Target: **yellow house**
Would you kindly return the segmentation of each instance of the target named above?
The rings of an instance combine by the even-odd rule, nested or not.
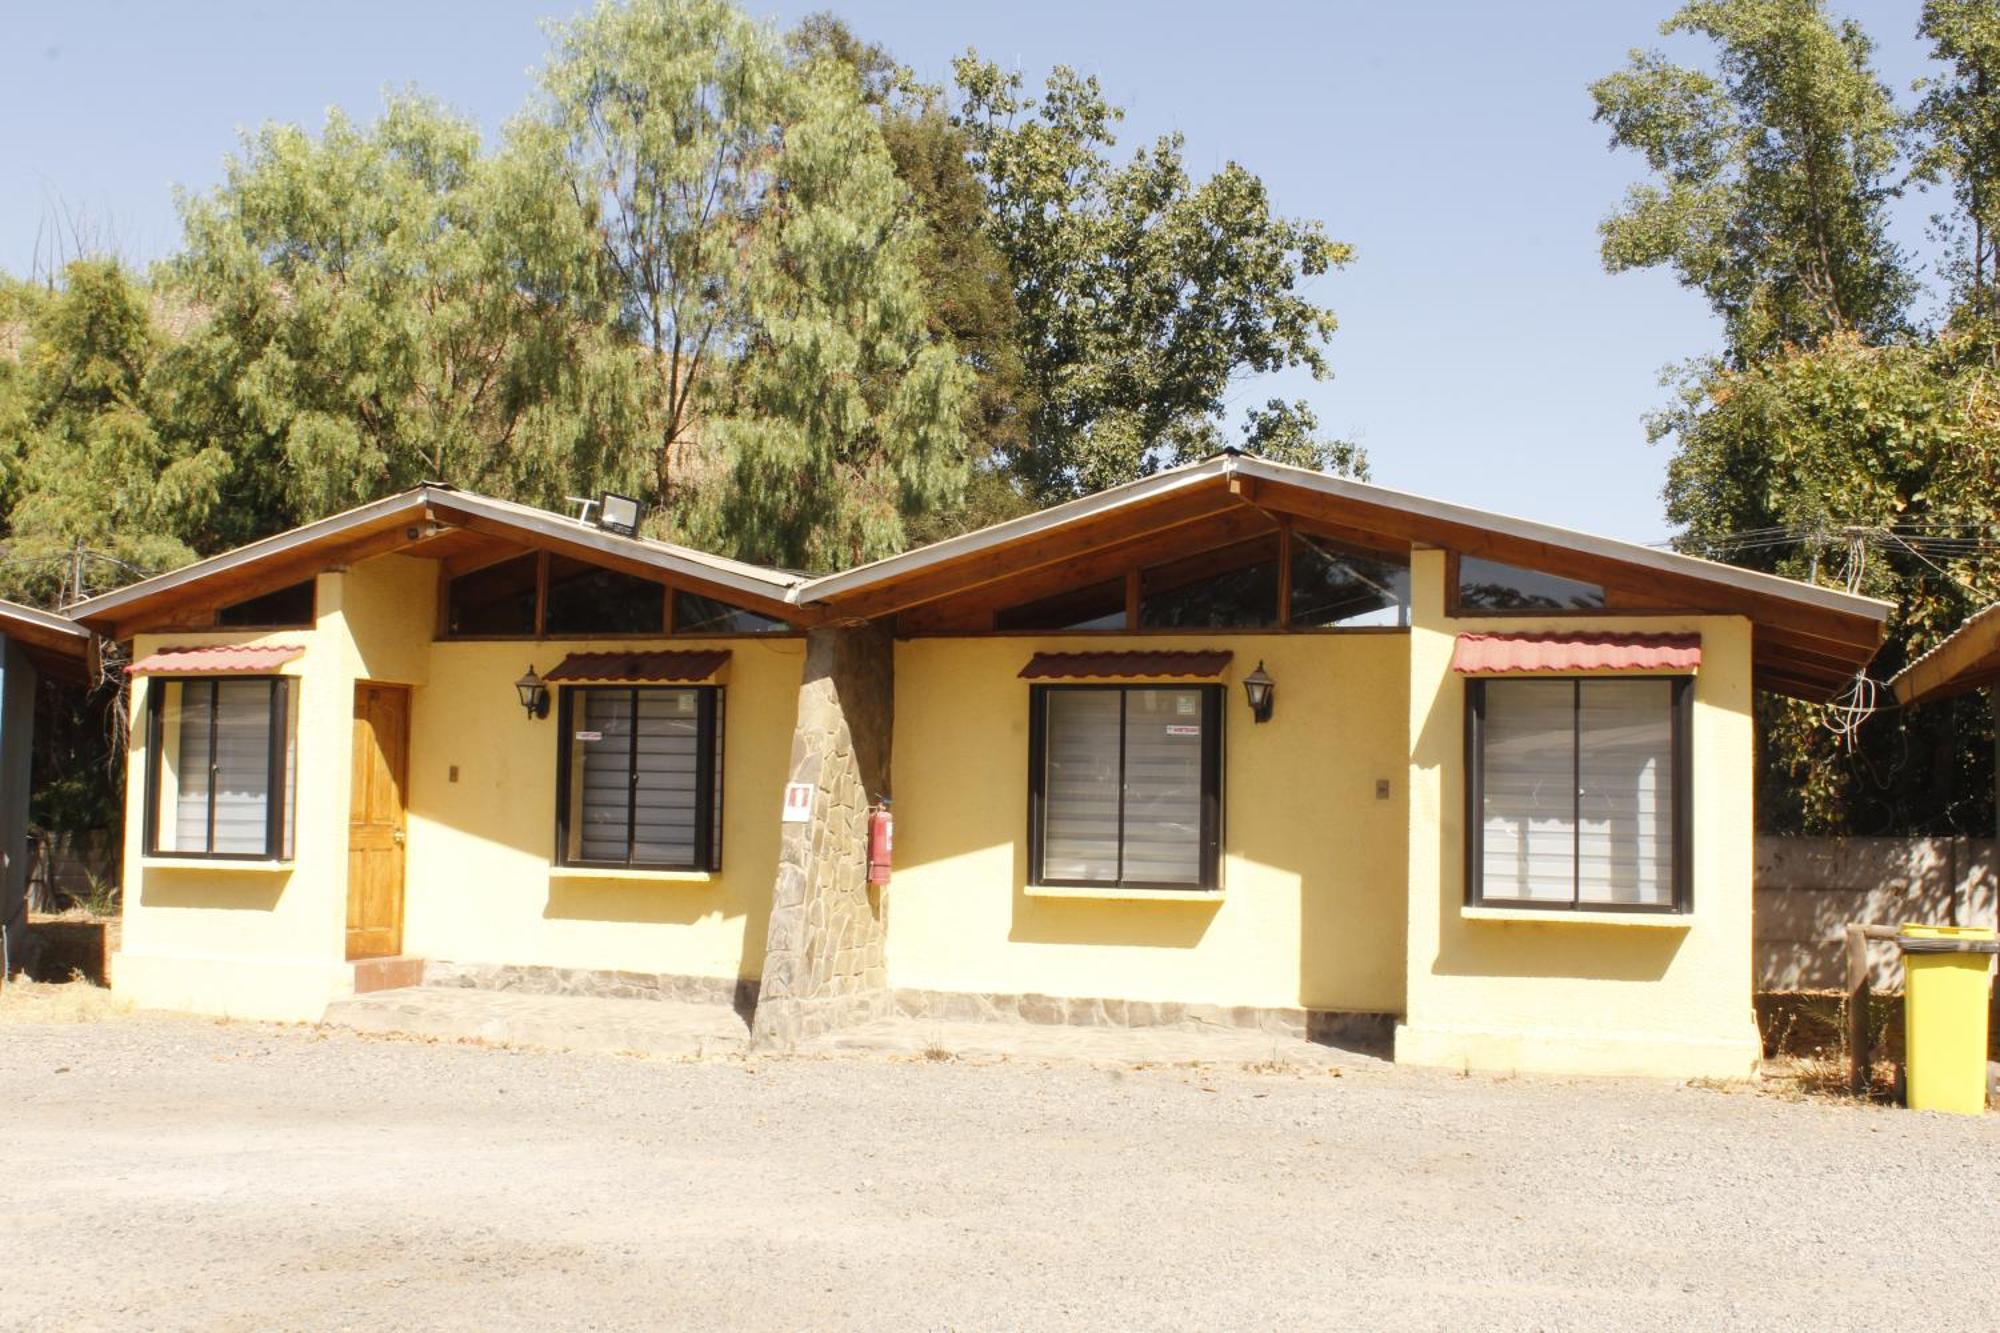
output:
[[[1457,1067],[1724,1076],[1748,1074],[1759,1056],[1750,989],[1753,692],[1826,698],[1874,655],[1887,606],[1796,582],[1228,454],[1021,519],[823,578],[766,570],[439,486],[425,486],[84,603],[75,617],[128,652],[132,679],[125,935],[113,985],[143,1005],[304,1020],[353,990],[415,982],[729,998],[775,1043],[887,1012],[1086,1023],[1223,1023],[1392,1040],[1398,1060]],[[894,800],[893,876],[870,874],[870,811]]]

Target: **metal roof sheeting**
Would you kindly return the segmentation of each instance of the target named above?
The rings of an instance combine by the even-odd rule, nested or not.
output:
[[[547,682],[694,682],[708,680],[729,660],[731,652],[724,650],[622,651],[571,653],[543,677]]]
[[[1047,653],[1035,653],[1017,675],[1023,679],[1192,677],[1217,677],[1226,669],[1233,657],[1230,650],[1190,650],[1186,651],[1130,651]]]
[[[125,667],[127,675],[164,675],[269,672],[301,656],[306,651],[303,645],[205,645],[163,648]]]
[[[1615,670],[1692,671],[1700,665],[1702,644],[1698,634],[1567,633],[1555,634],[1467,634],[1457,636],[1451,669],[1463,674],[1499,674]]]

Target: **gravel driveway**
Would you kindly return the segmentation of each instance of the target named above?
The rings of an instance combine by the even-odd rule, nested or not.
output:
[[[1241,1066],[1107,1070],[1072,1064],[946,1062],[869,1056],[669,1062],[434,1045],[309,1030],[126,1015],[99,1022],[0,1024],[0,1328],[675,1326],[770,1328],[1361,1327],[1993,1327],[2000,1230],[2000,1116],[1969,1120],[1670,1085],[1460,1077],[1388,1067],[1271,1073]]]

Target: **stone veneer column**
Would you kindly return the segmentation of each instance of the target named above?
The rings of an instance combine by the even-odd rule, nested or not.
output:
[[[830,1029],[887,1015],[892,1007],[884,956],[885,920],[880,895],[867,884],[868,815],[872,799],[888,796],[893,704],[893,640],[885,630],[868,625],[816,628],[809,631],[788,780],[814,787],[811,822],[780,824],[781,845],[752,1040],[758,1044],[785,1047]]]

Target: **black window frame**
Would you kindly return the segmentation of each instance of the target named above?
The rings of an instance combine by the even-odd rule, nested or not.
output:
[[[722,846],[725,688],[719,685],[603,683],[559,687],[554,865],[561,868],[717,872],[722,870]],[[644,693],[693,693],[697,700],[695,842],[693,859],[686,862],[644,861],[633,860],[636,820],[638,727],[632,727],[625,860],[568,857],[570,798],[574,778],[571,761],[577,700],[591,693],[631,695],[633,715],[636,719],[638,696]]]
[[[289,859],[286,846],[292,797],[288,780],[291,739],[288,723],[296,690],[292,676],[252,676],[229,674],[202,676],[148,676],[147,687],[144,853],[147,857],[199,861],[281,861]],[[218,715],[216,705],[219,685],[225,682],[261,681],[270,685],[268,748],[270,798],[267,805],[264,848],[253,852],[214,852]],[[184,709],[187,689],[208,686],[210,775],[204,839],[208,850],[162,849],[159,845],[159,829],[166,693],[169,682],[182,684]]]
[[[1536,912],[1599,912],[1685,916],[1693,911],[1692,709],[1694,697],[1694,678],[1683,675],[1580,676],[1537,673],[1498,681],[1484,677],[1468,678],[1465,689],[1465,906]],[[1671,761],[1672,902],[1665,904],[1590,902],[1581,900],[1581,817],[1580,742],[1582,687],[1590,682],[1664,681],[1673,686],[1669,704]],[[1484,727],[1488,686],[1524,681],[1567,682],[1576,687],[1572,694],[1572,894],[1569,902],[1486,897],[1483,884],[1484,802]]]
[[[1163,684],[1112,683],[1040,684],[1030,686],[1028,875],[1030,884],[1055,888],[1067,887],[1108,890],[1157,890],[1169,892],[1219,892],[1221,885],[1224,797],[1223,729],[1226,691],[1220,683]],[[1124,847],[1123,819],[1126,711],[1121,696],[1133,693],[1183,692],[1191,689],[1200,693],[1202,738],[1201,781],[1200,880],[1193,883],[1127,882],[1123,876]],[[1046,783],[1048,698],[1058,692],[1111,691],[1121,694],[1119,760],[1120,766],[1119,875],[1113,880],[1052,879],[1043,873],[1047,794]]]

